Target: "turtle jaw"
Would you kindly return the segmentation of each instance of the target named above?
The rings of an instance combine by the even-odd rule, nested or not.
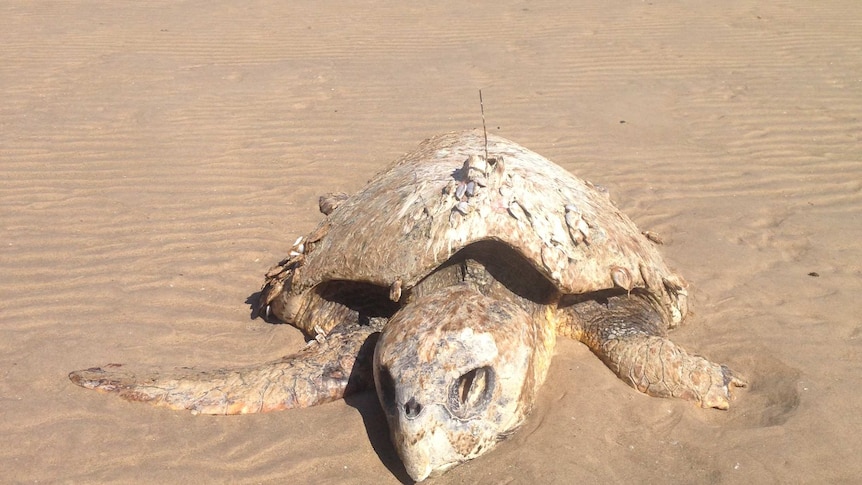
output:
[[[498,443],[497,434],[493,429],[489,429],[489,423],[476,420],[465,422],[453,421],[453,417],[445,406],[438,404],[424,407],[421,414],[415,418],[406,418],[402,416],[390,416],[388,420],[392,439],[408,474],[414,480],[419,482],[427,478],[440,475],[459,464],[477,457],[492,449]]]

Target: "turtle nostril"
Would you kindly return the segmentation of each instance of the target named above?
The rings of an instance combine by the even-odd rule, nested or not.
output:
[[[415,398],[411,397],[409,401],[404,405],[404,410],[405,414],[408,419],[412,419],[418,416],[422,410],[422,406],[416,402]]]

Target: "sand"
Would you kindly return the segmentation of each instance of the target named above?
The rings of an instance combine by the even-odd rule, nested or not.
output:
[[[862,331],[859,296],[862,291],[862,3],[852,0],[806,2],[738,0],[708,6],[705,2],[421,2],[55,2],[7,1],[0,7],[0,481],[7,483],[397,483],[405,477],[385,434],[383,420],[372,393],[315,408],[237,417],[198,416],[135,404],[78,388],[67,380],[68,371],[112,362],[154,367],[237,365],[275,358],[299,348],[304,340],[295,329],[252,320],[248,298],[258,292],[263,273],[320,220],[315,199],[324,191],[356,191],[376,172],[432,134],[481,126],[477,90],[483,89],[489,131],[514,140],[610,190],[615,202],[642,227],[663,235],[665,258],[690,281],[694,312],[674,341],[738,370],[752,382],[727,411],[701,410],[686,402],[644,397],[617,380],[581,343],[562,341],[535,411],[520,432],[487,456],[449,472],[435,483],[850,483],[862,478]]]

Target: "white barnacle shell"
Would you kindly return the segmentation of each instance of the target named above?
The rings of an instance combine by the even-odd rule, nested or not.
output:
[[[471,207],[468,201],[461,201],[456,204],[455,205],[453,209],[463,215],[465,215],[469,214],[472,208]]]
[[[390,286],[389,298],[394,302],[399,302],[401,298],[402,292],[402,280],[398,277]]]
[[[457,181],[451,180],[443,187],[442,192],[445,195],[454,194],[457,190],[457,186],[460,185],[456,182]]]
[[[486,187],[487,185],[487,179],[485,175],[481,173],[477,174],[470,177],[470,181],[475,182],[475,184],[481,187]]]
[[[487,166],[483,174],[478,174],[470,179],[474,180],[477,187],[490,187],[497,188],[504,183],[506,174],[503,159],[500,155],[487,158]]]
[[[315,334],[314,339],[318,344],[323,345],[326,341],[326,333],[320,325],[315,325],[314,328]]]
[[[596,184],[590,181],[585,181],[585,184],[592,189],[606,197],[609,200],[610,196],[608,189],[602,185]]]
[[[464,167],[466,170],[468,175],[472,175],[473,173],[477,173],[486,174],[487,170],[487,162],[482,156],[474,154],[469,156],[466,161]]]
[[[579,232],[583,235],[585,240],[589,238],[590,232],[590,227],[588,223],[581,217],[578,222],[577,225]]]
[[[468,197],[472,197],[475,195],[476,191],[476,186],[477,186],[476,182],[471,180],[464,186],[465,188],[465,192]]]
[[[677,275],[673,274],[674,275],[669,275],[663,278],[663,284],[668,292],[677,295],[687,295],[686,285],[683,279]]]
[[[275,265],[268,270],[265,274],[265,278],[268,280],[274,278],[287,271],[287,264],[286,262],[283,264]]]
[[[676,303],[670,305],[671,313],[671,318],[674,326],[682,321],[685,315],[687,306],[687,296],[688,294],[685,281],[679,275],[673,274],[669,274],[662,278],[662,282],[667,292]]]
[[[457,186],[457,187],[455,191],[455,198],[459,200],[462,199],[467,191],[467,184],[462,183]]]
[[[296,251],[291,251],[288,256],[288,259],[285,265],[285,269],[291,269],[295,272],[304,262],[307,256],[303,253],[300,253]]]
[[[304,237],[300,236],[296,240],[293,245],[288,255],[292,258],[304,254],[305,250]]]
[[[574,204],[569,204],[565,206],[565,219],[570,237],[576,245],[587,242],[590,232],[590,227],[583,218],[581,213]]]
[[[618,266],[613,266],[611,269],[611,276],[613,283],[617,286],[626,290],[630,292],[634,286],[634,282],[630,271],[626,268]]]
[[[472,181],[477,185],[483,187],[487,186],[488,163],[484,158],[478,155],[470,155],[465,162],[463,167],[467,182]]]
[[[498,156],[491,159],[488,162],[492,164],[494,173],[496,173],[498,177],[502,177],[505,171],[505,164],[502,156]]]
[[[660,245],[664,244],[664,240],[663,239],[660,235],[655,232],[651,231],[642,231],[642,233],[647,239],[656,244]]]
[[[638,271],[642,280],[644,284],[644,287],[651,290],[655,288],[657,284],[654,273],[651,272],[651,268],[647,266],[644,262],[639,262],[638,267]]]
[[[513,200],[509,205],[507,209],[509,214],[517,220],[522,221],[527,221],[529,218],[529,214],[523,206],[518,200]]]
[[[541,247],[541,257],[543,265],[551,274],[552,278],[560,278],[560,274],[567,267],[568,259],[564,252],[555,246],[550,244]]]

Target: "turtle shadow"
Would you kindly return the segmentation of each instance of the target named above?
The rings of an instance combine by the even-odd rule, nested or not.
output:
[[[352,394],[344,398],[345,403],[358,411],[363,420],[367,435],[372,447],[384,465],[402,484],[411,484],[415,483],[408,475],[391,441],[385,415],[380,405],[374,390]]]
[[[373,355],[379,336],[379,331],[370,336],[363,344],[351,369],[350,382],[344,396],[345,403],[358,411],[363,421],[370,444],[384,465],[402,484],[411,484],[415,483],[407,473],[390,438],[388,425],[385,414],[376,395],[373,374]]]
[[[376,344],[379,333],[375,333],[362,345],[350,375],[348,387],[345,392],[344,402],[358,411],[363,421],[370,444],[386,468],[403,484],[415,484],[407,473],[390,438],[386,417],[374,391],[374,386],[372,372],[373,349]],[[245,302],[250,306],[250,320],[261,318],[266,322],[276,324],[280,323],[259,312],[259,299],[262,292],[258,291],[248,296]]]
[[[262,314],[259,307],[259,302],[262,291],[256,291],[248,296],[244,302],[249,305],[250,316],[250,320],[254,320],[260,317],[268,323],[276,323],[269,320],[266,315]]]

